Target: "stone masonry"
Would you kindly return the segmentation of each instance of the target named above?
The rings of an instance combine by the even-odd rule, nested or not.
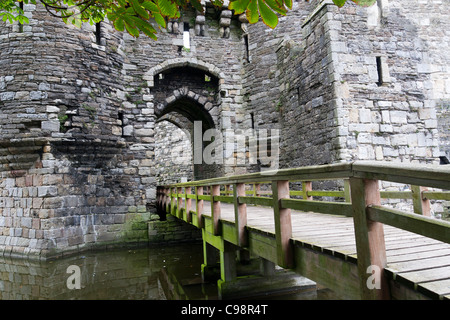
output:
[[[250,172],[262,169],[259,165],[237,163],[235,159],[249,150],[236,148],[223,165],[193,165],[193,129],[195,121],[201,121],[203,130],[215,129],[223,133],[227,131],[279,129],[281,168],[359,160],[379,160],[401,162],[444,163],[449,159],[450,51],[449,0],[380,0],[373,7],[364,8],[349,4],[339,9],[329,0],[299,0],[273,31],[261,23],[249,25],[244,15],[236,16],[225,7],[217,8],[206,3],[204,15],[190,8],[183,10],[181,19],[168,21],[167,29],[160,32],[156,42],[144,36],[137,38],[115,31],[107,21],[95,25],[83,24],[80,30],[48,15],[42,6],[27,5],[24,9],[31,23],[22,27],[0,22],[0,254],[44,259],[92,248],[144,243],[149,240],[148,222],[152,220],[151,237],[161,239],[155,230],[164,227],[155,222],[154,207],[157,184]]]

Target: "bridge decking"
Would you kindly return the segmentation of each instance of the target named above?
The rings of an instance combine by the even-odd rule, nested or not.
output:
[[[440,296],[450,300],[450,244],[439,241],[410,232],[386,225],[384,226],[387,260],[388,264],[386,269],[390,278],[433,297]],[[356,249],[353,218],[343,216],[291,210],[292,226],[292,240],[297,244],[356,264]],[[275,227],[272,208],[256,206],[247,206],[247,228],[261,231],[270,234],[275,238]],[[221,221],[235,223],[234,206],[226,203],[221,203]],[[204,215],[211,217],[210,203],[205,201]]]

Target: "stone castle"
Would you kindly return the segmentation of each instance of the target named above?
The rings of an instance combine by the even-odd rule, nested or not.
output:
[[[450,123],[450,25],[449,0],[378,0],[377,5],[365,8],[349,4],[340,9],[327,0],[299,0],[273,31],[261,23],[249,24],[244,15],[234,15],[227,7],[217,8],[205,3],[205,13],[184,9],[179,20],[168,20],[167,29],[159,32],[157,42],[141,35],[138,39],[116,31],[106,22],[76,28],[50,16],[42,6],[25,5],[24,9],[31,22],[27,25],[0,23],[0,254],[44,259],[90,248],[148,241],[147,221],[151,219],[157,184],[241,173],[262,169],[260,165],[238,164],[232,159],[243,150],[238,150],[225,165],[193,165],[192,140],[193,122],[201,121],[203,130],[213,128],[217,130],[278,129],[280,142],[279,165],[283,168],[357,160],[438,163],[450,159],[449,127]]]

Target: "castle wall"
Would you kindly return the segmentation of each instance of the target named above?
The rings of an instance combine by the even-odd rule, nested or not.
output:
[[[7,255],[27,255],[44,258],[81,250],[95,246],[144,241],[148,239],[146,226],[138,223],[147,209],[146,196],[151,196],[151,192],[142,187],[150,173],[150,163],[146,162],[147,150],[129,150],[122,136],[122,122],[119,110],[118,93],[123,92],[122,77],[123,59],[118,50],[122,44],[121,35],[112,31],[112,27],[101,23],[101,39],[96,39],[94,26],[85,23],[80,29],[49,16],[43,6],[25,6],[25,10],[30,17],[30,25],[25,25],[22,30],[16,25],[11,26],[3,24],[1,28],[0,79],[1,115],[0,119],[1,145],[0,251]]]
[[[228,131],[278,129],[280,142],[279,168],[357,160],[381,160],[430,163],[439,161],[439,156],[448,154],[448,109],[450,95],[448,45],[449,16],[437,0],[429,2],[380,0],[376,6],[367,9],[348,4],[340,9],[325,0],[308,2],[298,1],[273,31],[261,23],[249,26],[243,17],[232,16],[230,11],[207,6],[205,16],[187,8],[177,21],[171,20],[155,41],[143,36],[136,39],[116,31],[106,22],[100,24],[100,37],[96,37],[96,27],[85,24],[79,29],[50,17],[41,6],[25,6],[31,24],[23,26],[0,24],[0,251],[7,255],[26,254],[38,257],[49,257],[97,246],[110,246],[148,241],[147,221],[151,219],[157,185],[187,179],[236,174],[262,169],[248,163],[248,148],[239,149],[236,141],[225,143],[225,163],[218,165],[192,165],[193,121],[202,121],[203,129],[215,129],[224,134]],[[189,48],[185,47],[183,31],[189,32]],[[174,151],[185,151],[177,158],[173,166]],[[238,155],[244,155],[246,163],[237,163]]]

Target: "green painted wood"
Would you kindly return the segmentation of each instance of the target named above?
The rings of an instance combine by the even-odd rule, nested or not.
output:
[[[211,233],[215,235],[220,235],[220,226],[221,210],[220,203],[221,202],[214,198],[221,195],[220,194],[220,185],[215,185],[211,186],[211,193],[213,200],[212,202],[211,200],[211,214],[212,220],[213,220]]]
[[[234,200],[233,196],[214,196],[214,201],[218,201],[226,203],[233,203],[234,201]]]
[[[423,191],[423,196],[428,199],[431,200],[443,200],[450,201],[450,192],[446,192],[430,191]]]
[[[412,199],[412,195],[410,191],[380,191],[380,196],[381,198],[392,199]]]
[[[367,213],[370,220],[376,221],[409,231],[431,238],[448,243],[450,243],[450,222],[443,220],[439,220],[424,216],[406,213],[401,211],[380,206],[373,205],[367,208]]]
[[[303,211],[310,211],[322,213],[341,215],[352,217],[352,205],[349,203],[329,202],[323,201],[315,201],[292,199],[281,199],[281,206],[284,208],[288,208]]]
[[[265,206],[271,207],[273,204],[273,199],[271,198],[262,197],[244,196],[239,196],[238,200],[239,202],[239,204],[249,204]]]
[[[344,299],[360,299],[361,295],[360,288],[360,283],[358,274],[357,265],[354,263],[337,258],[316,250],[312,250],[301,245],[296,244],[294,247],[295,266],[294,270],[298,273],[323,285],[331,289]]]

